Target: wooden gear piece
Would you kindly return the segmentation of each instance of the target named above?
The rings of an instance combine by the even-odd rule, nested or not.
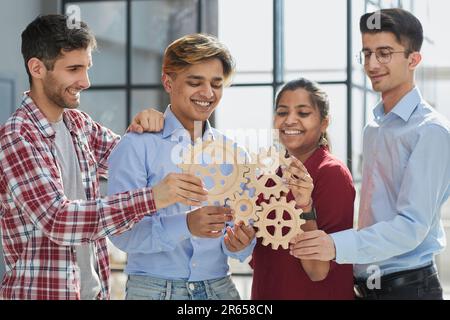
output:
[[[272,145],[267,152],[265,149],[260,149],[260,153],[257,155],[252,154],[251,160],[251,164],[248,165],[250,169],[246,175],[249,180],[248,189],[255,188],[255,195],[264,194],[264,199],[269,199],[270,196],[281,197],[282,193],[289,193],[289,188],[283,184],[282,179],[276,174],[276,170],[282,165],[283,166],[288,167],[293,160],[285,157],[286,151],[284,148],[280,148],[278,152]],[[274,185],[270,187],[265,186],[270,178],[274,183]]]
[[[263,194],[265,199],[269,199],[272,195],[278,198],[284,193],[286,194],[289,192],[289,188],[283,184],[282,179],[277,175],[263,175],[258,177],[258,170],[255,164],[248,165],[249,171],[245,173],[245,177],[249,179],[247,186],[250,189],[255,189],[255,195]],[[269,187],[266,186],[268,180],[272,180],[275,184],[273,186]]]
[[[227,201],[227,204],[235,211],[234,218],[235,223],[240,222],[238,221],[243,221],[245,225],[250,225],[249,220],[258,221],[257,211],[260,211],[262,208],[256,204],[257,197],[250,197],[248,190],[245,190],[242,195],[237,192],[234,194],[234,198]]]
[[[247,181],[244,174],[249,170],[247,166],[243,164],[246,160],[246,154],[244,150],[236,146],[228,139],[225,143],[221,138],[216,140],[193,144],[195,145],[189,147],[181,165],[177,165],[186,173],[190,173],[202,179],[209,177],[213,180],[214,186],[208,190],[208,197],[207,204],[214,205],[224,205],[226,200],[232,198],[236,191],[242,190],[241,185]],[[222,172],[222,165],[232,165],[232,171],[225,176]]]
[[[277,150],[275,146],[271,146],[267,151],[265,148],[260,148],[258,154],[251,153],[252,163],[256,164],[260,175],[275,175],[278,168],[282,165],[288,167],[292,161],[290,157],[286,157],[286,151],[282,146]]]
[[[257,213],[259,219],[253,225],[259,229],[256,233],[256,237],[262,237],[262,243],[265,247],[270,243],[274,251],[280,246],[285,249],[288,249],[289,242],[293,237],[302,232],[301,225],[306,222],[299,217],[303,210],[295,208],[295,201],[287,202],[285,197],[283,197],[278,200],[271,196],[269,203],[261,203],[262,210]],[[273,212],[275,212],[275,218],[271,220],[268,216]],[[274,227],[274,233],[269,232],[268,227]],[[285,227],[289,229],[285,235],[282,234]],[[289,219],[284,218],[285,214],[288,214]]]

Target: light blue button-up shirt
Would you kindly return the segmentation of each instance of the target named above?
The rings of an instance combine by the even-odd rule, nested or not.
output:
[[[173,279],[191,281],[199,281],[220,278],[229,274],[228,257],[232,257],[244,261],[251,253],[256,242],[254,238],[249,246],[238,252],[232,253],[225,246],[223,236],[219,238],[201,238],[193,236],[189,232],[186,220],[187,212],[196,208],[177,203],[166,208],[158,210],[156,215],[146,217],[137,224],[129,231],[110,238],[114,245],[128,253],[128,262],[125,270],[126,274],[145,275],[167,279]],[[165,112],[165,123],[163,131],[159,133],[147,133],[141,134],[129,133],[125,135],[109,157],[109,168],[108,193],[112,194],[158,184],[167,174],[182,171],[176,166],[177,158],[172,156],[180,153],[180,146],[187,146],[191,141],[190,136],[168,106]],[[215,139],[223,136],[207,122],[203,139]]]
[[[390,113],[384,114],[383,102],[379,103],[374,110],[375,119],[365,127],[363,145],[363,174],[358,227],[359,231],[348,230],[332,234],[336,249],[336,262],[341,263],[353,263],[355,276],[360,279],[367,279],[375,269],[368,266],[375,265],[379,267],[382,275],[421,267],[431,263],[435,254],[441,252],[446,244],[440,211],[442,204],[448,199],[450,192],[450,125],[448,120],[437,112],[422,99],[419,89],[414,88],[397,103]]]

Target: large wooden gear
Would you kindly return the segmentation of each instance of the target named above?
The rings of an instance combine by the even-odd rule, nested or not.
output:
[[[245,184],[247,181],[244,175],[249,170],[247,166],[243,164],[246,160],[246,155],[244,150],[234,145],[231,141],[227,140],[218,139],[213,141],[207,141],[195,144],[189,147],[184,156],[182,163],[178,165],[185,173],[190,173],[203,179],[209,177],[213,182],[213,186],[208,189],[208,197],[207,204],[214,205],[224,205],[226,200],[232,198],[235,192],[242,190],[241,184]],[[227,165],[231,171],[227,175],[223,174],[223,165]]]
[[[259,220],[254,223],[258,230],[255,237],[263,237],[262,244],[266,246],[270,244],[275,251],[280,246],[285,249],[287,249],[290,241],[293,237],[302,232],[301,226],[306,220],[300,219],[301,209],[295,209],[295,201],[287,202],[285,197],[278,199],[271,197],[268,203],[261,203],[262,210],[257,213]],[[275,219],[270,219],[269,217],[273,211],[275,214]],[[274,228],[273,234],[268,229],[269,226]],[[287,232],[283,235],[284,229],[288,229]],[[287,213],[289,219],[284,218]]]

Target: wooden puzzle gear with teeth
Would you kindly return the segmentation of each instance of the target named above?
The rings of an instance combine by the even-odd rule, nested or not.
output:
[[[229,140],[222,144],[222,141],[215,140],[213,141],[205,141],[201,142],[197,141],[193,146],[189,146],[183,158],[182,164],[178,165],[184,172],[192,174],[202,179],[209,178],[214,182],[212,188],[208,189],[208,197],[207,204],[212,205],[225,205],[225,201],[232,198],[236,192],[242,190],[241,185],[246,183],[246,179],[244,175],[249,169],[239,163],[245,163],[246,154],[244,150],[235,146]],[[223,164],[232,169],[226,176],[223,172]]]
[[[235,211],[235,222],[243,221],[247,226],[250,220],[257,221],[259,218],[257,213],[263,209],[256,203],[255,197],[251,197],[248,190],[245,190],[242,195],[237,192],[235,193],[233,199],[226,200],[229,207]]]
[[[259,228],[255,236],[263,238],[262,244],[266,246],[271,243],[272,249],[276,250],[280,246],[285,249],[288,249],[289,241],[296,235],[301,232],[302,232],[300,227],[306,220],[300,219],[301,209],[295,209],[295,201],[288,202],[284,196],[279,199],[271,197],[269,203],[261,203],[262,209],[258,214],[259,218],[254,225]]]
[[[190,173],[203,180],[208,179],[212,184],[208,188],[208,196],[207,205],[229,205],[235,212],[235,222],[242,221],[248,226],[251,220],[258,229],[256,236],[263,238],[262,245],[271,244],[274,250],[280,246],[286,250],[291,238],[302,231],[300,227],[305,221],[299,218],[303,210],[295,208],[295,201],[287,202],[285,195],[290,191],[283,183],[282,179],[276,172],[279,166],[289,167],[291,159],[287,157],[285,149],[272,147],[267,150],[263,149],[249,158],[246,151],[229,140],[220,139],[205,141],[198,139],[194,145],[190,145],[184,153],[182,159],[182,163],[178,165],[185,173]],[[261,193],[270,202],[258,204],[258,197]],[[271,179],[273,186],[266,186]],[[283,173],[283,179],[287,175]]]

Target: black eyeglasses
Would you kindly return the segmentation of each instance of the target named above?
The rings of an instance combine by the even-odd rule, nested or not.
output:
[[[392,51],[391,49],[387,48],[379,48],[375,50],[375,52],[368,50],[363,50],[358,53],[357,58],[358,63],[362,65],[366,65],[369,63],[371,55],[374,53],[378,62],[381,64],[387,64],[391,61],[393,53],[404,53],[409,54],[410,52],[409,50],[401,51]]]

